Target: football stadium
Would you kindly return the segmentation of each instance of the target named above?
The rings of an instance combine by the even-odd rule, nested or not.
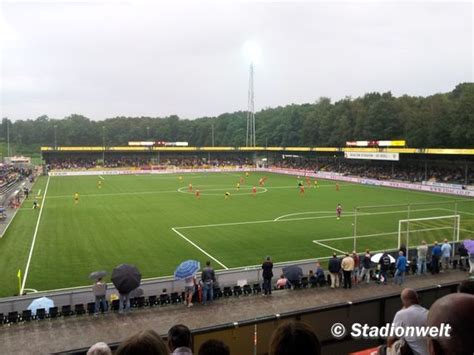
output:
[[[2,5],[6,20],[0,19],[5,40],[0,141],[0,354],[177,354],[186,355],[401,354],[430,355],[474,353],[474,104],[472,72],[472,31],[471,3],[401,3],[255,2],[216,4],[93,3],[61,1]],[[454,58],[424,42],[434,32],[450,51],[471,54]],[[440,73],[448,67],[457,69],[433,79],[431,72]],[[407,22],[404,28],[389,24],[396,20]]]

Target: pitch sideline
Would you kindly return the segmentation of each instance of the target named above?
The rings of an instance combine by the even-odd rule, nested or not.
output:
[[[29,253],[28,258],[23,277],[23,281],[21,286],[20,295],[22,295],[25,288],[26,282],[28,275],[29,268],[37,236],[42,215],[43,210],[45,203],[48,189],[50,180],[50,176],[48,176],[48,178],[45,189],[44,194],[43,201],[42,201],[34,233],[32,242]]]

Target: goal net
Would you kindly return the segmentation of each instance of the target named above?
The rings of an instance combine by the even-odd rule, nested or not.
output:
[[[451,215],[431,217],[404,219],[399,220],[398,233],[398,249],[403,245],[408,249],[413,248],[419,245],[424,241],[429,245],[431,245],[436,241],[441,242],[446,239],[451,242],[459,242],[460,222],[460,214]]]

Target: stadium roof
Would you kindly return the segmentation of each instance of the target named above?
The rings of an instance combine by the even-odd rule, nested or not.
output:
[[[380,152],[410,154],[431,154],[454,155],[474,155],[474,149],[440,148],[365,148],[343,147],[338,148],[334,147],[189,147],[141,147],[119,146],[114,147],[92,146],[86,146],[82,147],[76,146],[70,146],[68,147],[41,147],[41,153],[72,152],[166,152],[263,152],[267,151],[272,152],[278,151],[285,152]]]

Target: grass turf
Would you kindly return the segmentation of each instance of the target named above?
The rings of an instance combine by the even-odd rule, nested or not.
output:
[[[144,278],[171,275],[181,260],[196,259],[203,262],[209,259],[196,245],[221,262],[212,261],[216,269],[238,267],[259,264],[266,255],[271,255],[275,262],[328,257],[335,250],[345,251],[353,249],[353,239],[338,239],[353,236],[355,221],[358,235],[368,236],[357,239],[357,250],[395,248],[397,244],[398,219],[451,215],[455,213],[461,214],[461,238],[471,236],[474,229],[474,204],[472,199],[463,199],[455,204],[450,196],[361,185],[339,183],[341,191],[336,191],[334,182],[320,180],[319,188],[307,187],[304,197],[300,196],[295,177],[269,173],[265,187],[259,187],[255,198],[251,193],[251,187],[258,184],[261,173],[251,173],[238,192],[235,186],[241,175],[234,173],[195,173],[182,175],[182,181],[175,175],[104,176],[103,180],[96,176],[66,177],[50,177],[46,196],[47,177],[41,177],[34,187],[34,195],[40,191],[44,205],[25,287],[40,290],[88,285],[88,273],[98,270],[110,270],[120,263],[133,263],[140,269]],[[24,204],[0,242],[0,296],[9,296],[18,293],[17,270],[24,272],[40,210],[33,210],[31,197]],[[418,235],[413,232],[411,242],[418,243],[421,239],[451,237],[450,220],[434,220],[421,223],[415,228],[431,230]],[[353,207],[366,205],[409,204],[426,202],[426,205],[411,206],[409,213],[406,206],[363,208],[358,210],[357,221],[353,216]],[[187,192],[189,182],[201,191],[201,200]],[[343,217],[336,221],[335,210],[337,203],[343,204]],[[76,191],[80,194],[79,204],[75,204],[72,197]],[[226,200],[223,194],[228,191],[232,195]],[[96,185],[100,179],[102,187]]]

